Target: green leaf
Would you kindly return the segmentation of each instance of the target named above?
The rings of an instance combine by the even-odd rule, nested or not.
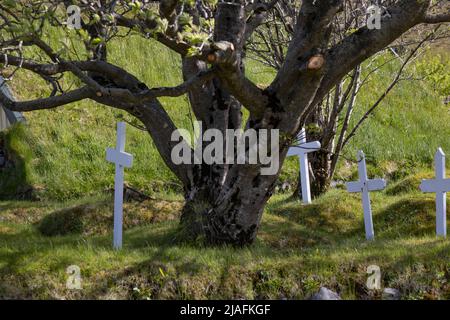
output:
[[[94,38],[91,42],[92,46],[93,44],[94,46],[99,44],[103,42],[104,41],[100,38]]]
[[[190,47],[187,51],[187,52],[186,56],[188,57],[192,57],[196,56],[200,54],[200,52],[199,48],[195,47]]]
[[[90,39],[90,37],[87,31],[83,29],[80,29],[76,31],[78,32],[78,33],[84,41],[89,41]]]
[[[179,18],[179,23],[181,26],[192,25],[193,21],[193,17],[186,13],[183,13]]]

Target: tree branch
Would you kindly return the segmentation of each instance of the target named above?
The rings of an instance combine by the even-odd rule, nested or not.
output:
[[[60,95],[47,98],[25,101],[21,102],[13,101],[2,92],[0,90],[0,102],[3,106],[12,111],[24,112],[29,111],[40,110],[45,109],[49,109],[61,106],[74,102],[82,100],[89,98],[93,98],[95,94],[90,88],[86,87],[82,87]]]
[[[434,24],[441,23],[450,22],[450,14],[448,13],[446,14],[438,14],[434,15],[430,14],[425,15],[423,22],[429,24]]]
[[[244,41],[248,40],[256,29],[266,21],[268,12],[275,6],[278,0],[272,0],[268,3],[253,3],[253,12],[251,16],[247,19],[246,24],[244,37]]]
[[[439,25],[435,30],[428,35],[415,47],[404,61],[401,66],[396,75],[390,84],[385,91],[377,100],[364,114],[344,140],[341,148],[344,148],[352,137],[353,137],[358,129],[362,124],[374,111],[387,96],[398,83],[401,79],[400,78],[404,70],[408,64],[412,59],[421,46],[432,37],[432,35],[436,32],[439,27]]]
[[[424,15],[428,7],[428,1],[412,0],[403,0],[387,9],[390,15],[383,18],[381,22],[381,29],[370,30],[365,26],[345,38],[334,47],[330,49],[326,55],[328,63],[328,71],[326,75],[326,80],[323,84],[320,93],[325,94],[335,82],[349,72],[366,59],[384,48],[414,26],[421,23]]]
[[[319,2],[311,1],[304,1],[299,12],[294,34],[282,66],[275,79],[269,87],[272,92],[275,92],[282,105],[289,109],[293,112],[303,114],[308,106],[311,99],[310,94],[317,91],[323,78],[325,66],[327,63],[326,58],[322,53],[328,45],[331,33],[331,26],[333,19],[340,9],[343,1],[328,0]],[[290,130],[296,129],[294,124]]]
[[[162,87],[149,89],[142,92],[136,95],[137,99],[142,99],[145,101],[155,98],[164,96],[173,97],[177,97],[183,95],[189,91],[195,86],[201,85],[206,82],[212,80],[215,75],[215,69],[207,69],[209,70],[199,72],[196,76],[192,77],[183,83],[177,86],[173,87]]]
[[[133,19],[125,17],[121,15],[115,14],[116,21],[118,26],[127,28],[132,29],[138,27],[145,35],[145,30],[151,29],[155,29],[155,24],[151,21],[143,21],[139,19]],[[190,48],[189,44],[175,40],[163,33],[157,32],[155,35],[156,40],[163,44],[167,47],[178,53],[183,56],[185,56]]]

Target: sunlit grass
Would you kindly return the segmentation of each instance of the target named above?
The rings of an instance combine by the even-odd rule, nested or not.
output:
[[[200,243],[183,243],[176,239],[178,218],[170,213],[177,211],[169,200],[164,207],[147,204],[127,204],[125,210],[124,248],[119,252],[112,250],[112,224],[98,224],[102,217],[112,217],[112,208],[102,197],[59,203],[0,202],[0,297],[65,298],[125,298],[129,299],[158,298],[234,299],[239,298],[306,298],[321,286],[327,286],[337,291],[345,298],[379,298],[379,292],[366,290],[367,266],[374,264],[381,267],[383,287],[399,288],[404,299],[449,298],[450,241],[435,238],[435,210],[433,197],[412,192],[393,195],[382,192],[372,193],[375,231],[375,242],[365,241],[361,202],[360,198],[339,190],[332,190],[307,207],[283,194],[275,197],[269,202],[256,243],[248,248],[219,247],[206,247]],[[73,217],[65,214],[70,208],[96,210],[95,218],[83,218],[83,228],[61,236],[44,237],[38,230],[45,220],[65,219],[66,224],[73,223]],[[66,290],[66,268],[74,263],[82,269],[83,291]]]

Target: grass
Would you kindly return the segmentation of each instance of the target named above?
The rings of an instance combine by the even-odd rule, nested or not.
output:
[[[57,299],[92,298],[162,299],[167,298],[224,299],[252,298],[293,299],[306,298],[323,285],[337,291],[346,299],[380,298],[380,292],[366,290],[367,266],[375,264],[381,267],[383,286],[400,289],[403,299],[450,299],[450,241],[434,237],[434,196],[417,192],[420,180],[434,175],[430,169],[437,146],[450,151],[450,113],[440,100],[448,87],[438,76],[424,82],[404,82],[393,91],[350,143],[339,166],[337,179],[354,179],[357,167],[345,158],[354,159],[356,150],[363,149],[367,155],[370,176],[382,176],[390,180],[385,192],[372,193],[376,241],[365,242],[360,197],[335,188],[306,207],[290,199],[287,194],[278,194],[269,201],[256,243],[251,247],[240,249],[228,247],[212,248],[195,243],[181,243],[175,240],[179,210],[182,205],[180,195],[181,186],[164,164],[147,133],[129,126],[127,132],[127,151],[135,155],[135,165],[126,171],[126,182],[158,199],[125,205],[125,248],[119,252],[112,250],[111,191],[115,169],[105,161],[105,149],[114,145],[115,122],[120,118],[132,119],[118,111],[85,100],[56,110],[27,113],[27,125],[14,127],[0,136],[14,162],[14,168],[0,170],[0,298],[53,298]],[[109,59],[136,75],[149,86],[175,85],[181,82],[180,60],[158,44],[133,37],[127,40],[112,42]],[[391,79],[393,67],[387,66],[377,75],[357,101],[353,122],[373,103]],[[12,84],[12,89],[21,100],[48,94],[48,89],[41,80],[19,71]],[[190,129],[192,117],[185,97],[162,99],[163,105],[179,127]],[[246,68],[250,78],[260,86],[268,85],[274,73],[253,61]],[[83,291],[66,289],[67,267],[74,264],[81,267]],[[294,183],[297,177],[297,159],[288,159],[284,165],[280,180]],[[64,78],[63,87],[73,86],[74,79]],[[39,201],[17,201],[32,197]],[[439,69],[442,65],[436,62],[432,67]],[[147,59],[142,62],[142,51]]]
[[[394,162],[403,166],[416,167],[421,165],[428,166],[432,162],[437,148],[441,147],[445,150],[450,150],[450,140],[446,137],[450,136],[450,115],[449,108],[442,103],[442,97],[450,94],[449,89],[437,89],[433,82],[401,81],[395,89],[382,103],[362,126],[345,151],[344,156],[354,158],[358,149],[362,148],[374,165],[378,166],[384,162]],[[353,117],[351,127],[378,98],[386,89],[388,85],[392,80],[395,69],[399,67],[395,64],[390,64],[380,73],[375,74],[367,86],[363,94],[358,95],[356,110]],[[443,74],[450,72],[450,64],[445,64],[446,70]],[[450,83],[449,79],[442,80],[441,84]],[[382,55],[380,63],[389,58]],[[417,64],[409,68],[414,70]]]
[[[105,161],[105,149],[114,145],[115,124],[118,119],[124,117],[128,122],[133,119],[119,111],[96,104],[90,101],[82,101],[59,109],[26,113],[27,126],[14,128],[5,134],[0,134],[0,140],[5,140],[17,166],[13,169],[0,171],[0,198],[6,199],[29,196],[31,189],[35,199],[63,201],[91,196],[101,196],[113,186],[114,167]],[[357,149],[363,149],[375,174],[384,175],[384,167],[393,176],[400,178],[421,167],[430,167],[436,147],[440,146],[445,150],[450,150],[450,114],[441,101],[441,95],[445,93],[444,89],[436,89],[435,82],[413,82],[402,82],[380,106],[378,110],[363,126],[345,150],[343,158],[354,159]],[[124,41],[117,40],[110,43],[110,60],[134,74],[149,86],[172,86],[181,83],[180,59],[161,45],[138,37],[132,37]],[[163,195],[180,192],[183,188],[164,164],[148,134],[128,125],[127,136],[127,151],[135,155],[134,167],[126,171],[126,179],[129,184],[151,195]],[[393,67],[387,64],[358,98],[353,123],[375,101],[392,77]],[[11,85],[15,95],[21,99],[28,99],[48,94],[48,88],[42,80],[20,70]],[[162,99],[163,104],[177,126],[191,130],[192,115],[188,107],[187,98],[183,97]],[[250,60],[247,67],[248,77],[261,86],[267,85],[275,75],[272,70]],[[295,185],[298,169],[298,161],[290,157],[284,165],[280,179]],[[348,161],[340,161],[337,179],[349,179],[356,171],[347,171]],[[70,77],[62,79],[62,85],[67,88],[77,81]],[[146,57],[143,68],[142,51]]]
[[[372,242],[365,241],[360,197],[338,189],[334,189],[306,207],[285,195],[277,195],[269,202],[256,243],[248,248],[219,247],[213,248],[194,243],[182,243],[176,240],[179,199],[125,204],[125,221],[124,248],[120,251],[111,250],[112,209],[107,198],[95,198],[65,202],[0,202],[0,298],[101,299],[237,299],[242,298],[305,299],[324,285],[336,291],[345,299],[380,299],[381,292],[367,289],[365,285],[367,279],[366,268],[373,264],[381,266],[383,287],[399,288],[403,299],[450,299],[450,241],[435,238],[434,196],[413,191],[403,192],[394,195],[389,191],[372,193],[376,240]],[[77,264],[81,269],[83,290],[66,289],[66,267]],[[42,230],[52,230],[55,223],[67,232],[63,235],[43,236]]]

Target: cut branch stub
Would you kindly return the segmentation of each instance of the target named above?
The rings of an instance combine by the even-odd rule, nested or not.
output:
[[[207,62],[213,64],[232,64],[235,60],[235,48],[233,43],[225,41],[216,42],[211,44],[210,48],[207,48],[206,57]]]
[[[207,62],[212,64],[216,63],[217,59],[217,57],[215,53],[209,53],[207,56]]]
[[[322,54],[316,54],[310,58],[307,65],[307,69],[310,70],[318,70],[322,68],[325,62],[325,60]]]

